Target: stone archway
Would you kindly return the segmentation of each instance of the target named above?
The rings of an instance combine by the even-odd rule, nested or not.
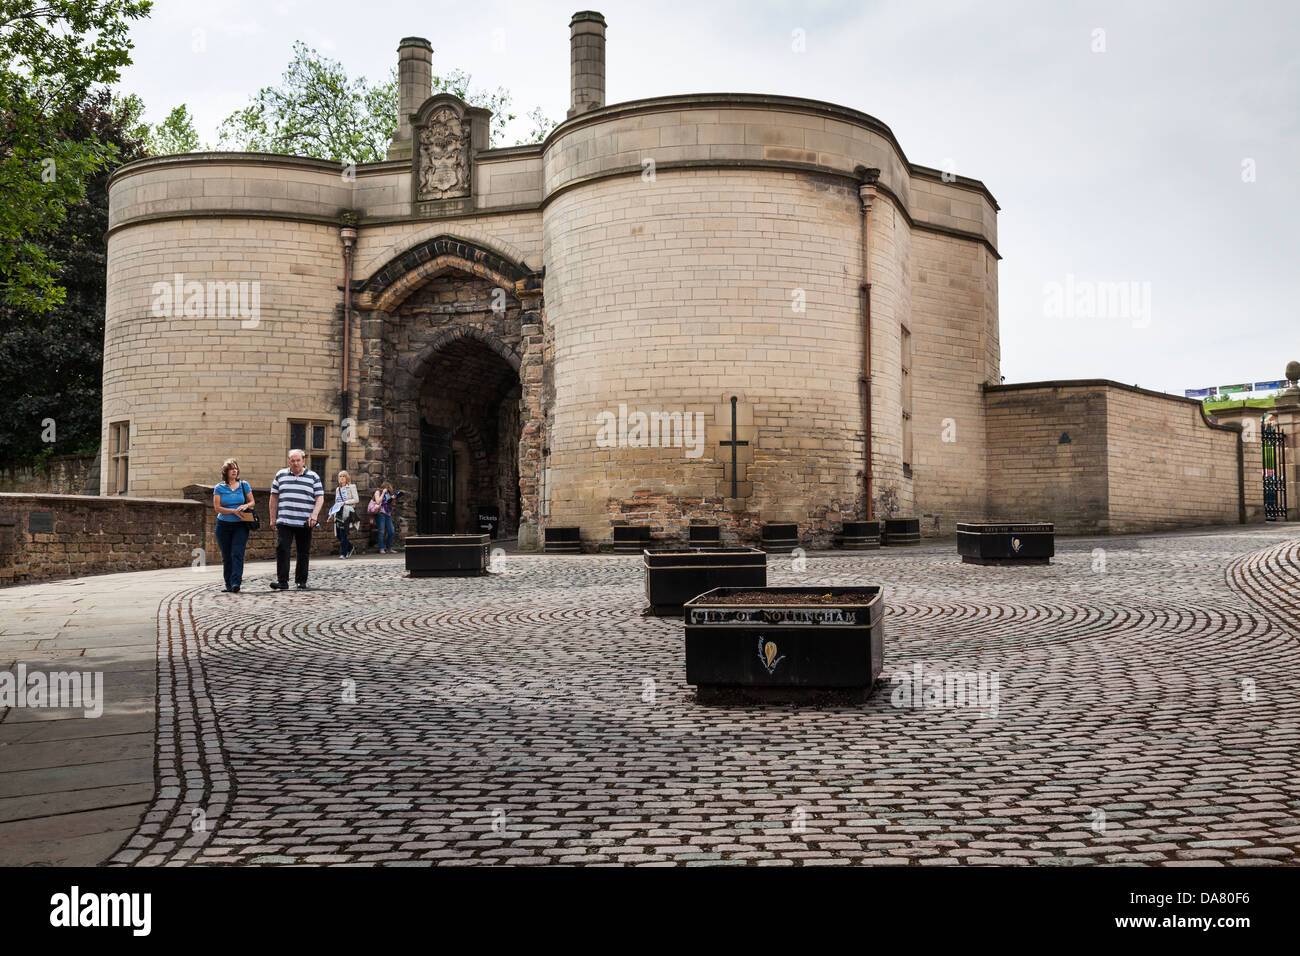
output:
[[[521,547],[535,545],[545,428],[542,388],[545,332],[539,274],[492,251],[442,235],[401,253],[362,283],[358,301],[361,347],[357,433],[365,447],[358,466],[372,487],[385,479],[409,493],[397,518],[401,534],[414,533],[419,528],[420,461],[432,442],[461,443],[461,491],[474,497],[461,505],[493,504],[500,509],[502,530],[509,535],[519,528]],[[454,531],[470,531],[463,507],[446,522]]]
[[[499,514],[501,533],[512,538],[517,532],[520,512],[519,463],[521,385],[518,375],[518,357],[494,338],[476,330],[457,328],[454,335],[442,335],[411,364],[410,375],[414,391],[399,389],[398,395],[415,394],[416,401],[398,401],[396,421],[399,471],[411,473],[417,480],[417,528],[422,533],[471,533],[477,530],[478,514],[487,508]],[[439,473],[445,468],[449,472],[448,497],[436,514],[428,506],[426,491],[430,469]],[[445,447],[442,456],[426,439],[439,432]]]

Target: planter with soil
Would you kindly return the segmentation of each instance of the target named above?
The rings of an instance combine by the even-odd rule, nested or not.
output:
[[[701,700],[725,701],[736,696],[772,700],[814,700],[827,695],[865,700],[881,670],[883,658],[883,589],[877,586],[806,587],[717,588],[685,603],[685,638],[687,682],[697,686]]]
[[[1008,565],[1049,564],[1054,552],[1054,524],[1049,522],[989,523],[972,522],[956,524],[958,552],[964,563],[987,565]]]
[[[766,586],[766,552],[751,548],[714,548],[710,549],[679,549],[644,551],[646,597],[649,604],[649,613],[659,616],[681,616],[686,602],[716,588],[761,588]]]
[[[490,563],[490,536],[486,534],[466,534],[462,535],[424,535],[410,536],[405,539],[405,565],[410,577],[459,576],[473,576],[487,574]]]

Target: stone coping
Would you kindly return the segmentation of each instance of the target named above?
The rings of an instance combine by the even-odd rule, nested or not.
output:
[[[990,384],[985,383],[982,387],[985,393],[991,393],[1053,388],[1111,388],[1151,397],[1185,404],[1193,406],[1200,412],[1202,420],[1209,428],[1241,433],[1241,425],[1219,423],[1211,420],[1199,400],[1104,379],[1080,379],[1078,380],[1050,380],[1034,382]]]
[[[22,500],[29,500],[54,504],[64,503],[82,505],[138,504],[144,503],[203,507],[200,503],[182,498],[167,498],[135,497],[123,495],[73,495],[13,492],[0,493],[0,504]]]
[[[699,93],[652,97],[612,104],[577,115],[562,122],[550,133],[542,144],[543,152],[550,148],[552,141],[576,129],[632,113],[650,113],[692,108],[727,107],[770,107],[775,112],[792,110],[819,114],[864,127],[886,138],[912,175],[966,188],[981,193],[992,205],[995,211],[1001,208],[995,198],[982,181],[958,175],[951,181],[944,180],[942,171],[912,163],[906,156],[891,129],[880,120],[864,112],[825,101],[801,97],[775,94],[727,93]]]
[[[997,212],[1001,207],[983,181],[959,175],[948,181],[940,170],[910,162],[889,126],[876,118],[856,109],[809,98],[772,94],[726,93],[699,93],[646,98],[608,105],[579,114],[560,123],[542,143],[476,151],[475,162],[482,162],[544,154],[556,139],[582,127],[637,113],[653,113],[691,108],[728,107],[771,108],[774,112],[793,111],[813,113],[861,126],[882,136],[890,143],[911,175],[980,193]],[[152,168],[213,162],[291,167],[336,173],[345,165],[337,161],[270,153],[209,151],[144,158],[125,164],[114,171],[109,180],[110,187],[121,178]],[[410,171],[410,159],[356,164],[357,174]]]

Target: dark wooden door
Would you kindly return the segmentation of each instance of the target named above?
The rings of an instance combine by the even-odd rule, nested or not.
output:
[[[454,522],[454,464],[450,431],[422,422],[419,478],[420,494],[417,512],[419,534],[452,534]]]

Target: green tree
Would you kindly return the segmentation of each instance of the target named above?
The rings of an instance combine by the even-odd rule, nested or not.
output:
[[[123,96],[114,96],[112,100],[112,111],[119,117],[125,131],[129,133],[134,141],[142,144],[143,153],[150,156],[176,154],[200,151],[207,148],[201,145],[193,120],[186,104],[175,107],[161,123],[153,126],[144,121],[145,105],[137,94],[128,94]]]
[[[167,155],[202,151],[202,147],[193,120],[185,104],[181,104],[173,109],[163,121],[151,130],[147,145],[150,155]]]
[[[550,133],[555,129],[558,124],[545,115],[542,109],[539,105],[525,114],[532,125],[532,129],[526,137],[517,141],[515,145],[523,145],[543,142]]]
[[[490,145],[498,145],[507,125],[517,117],[511,111],[511,95],[503,88],[499,87],[494,91],[473,91],[470,86],[472,78],[470,74],[455,68],[444,77],[434,76],[432,80],[432,91],[435,95],[440,92],[452,93],[471,106],[486,108],[492,112],[490,136]]]
[[[342,65],[319,54],[301,42],[294,42],[293,56],[279,86],[259,89],[248,106],[228,116],[219,127],[219,144],[244,150],[314,157],[342,162],[374,162],[383,160],[396,126],[397,98],[396,72],[382,84],[374,87],[365,78],[349,79]]]
[[[111,149],[117,161],[96,171],[87,182],[83,199],[69,206],[55,231],[40,240],[40,251],[59,266],[53,278],[66,293],[58,304],[44,311],[0,300],[0,390],[6,400],[6,414],[0,417],[0,461],[8,464],[38,461],[47,454],[72,454],[94,450],[100,439],[101,375],[105,301],[106,232],[108,227],[108,179],[116,165],[145,155],[144,131],[130,103],[113,99],[102,90],[72,112],[64,135],[75,142],[94,142]],[[47,421],[53,421],[55,442],[49,442]]]
[[[51,311],[66,295],[57,280],[61,265],[40,240],[59,229],[71,207],[83,200],[89,178],[113,159],[113,144],[67,134],[93,86],[117,81],[121,67],[129,63],[128,21],[148,15],[150,0],[0,0],[0,187],[0,301],[8,306],[39,312]]]
[[[397,125],[398,77],[394,70],[383,83],[373,84],[364,78],[350,79],[341,63],[323,56],[299,41],[293,46],[293,57],[278,86],[261,88],[251,99],[250,104],[225,118],[219,129],[220,145],[229,148],[321,158],[346,163],[383,161]],[[502,87],[493,91],[473,89],[471,75],[456,69],[432,79],[432,92],[450,92],[469,104],[493,111],[491,140],[494,145],[503,138],[506,125],[515,119],[509,93]],[[543,132],[530,141],[540,141],[552,127],[537,108],[529,116]]]

